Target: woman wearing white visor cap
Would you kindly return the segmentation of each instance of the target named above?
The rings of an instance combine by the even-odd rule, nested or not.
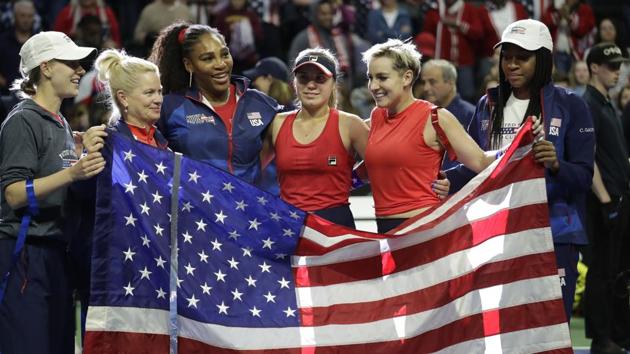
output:
[[[0,272],[3,276],[0,291],[0,352],[5,354],[20,353],[72,353],[74,349],[73,339],[74,335],[71,286],[66,256],[68,241],[62,230],[66,189],[72,182],[89,178],[99,173],[106,164],[98,151],[81,158],[68,123],[59,112],[62,99],[77,96],[79,80],[85,71],[79,62],[95,52],[95,48],[79,47],[61,32],[42,32],[32,37],[22,46],[20,68],[23,78],[14,82],[14,88],[23,99],[9,114],[0,131],[0,184],[1,188],[0,223]]]

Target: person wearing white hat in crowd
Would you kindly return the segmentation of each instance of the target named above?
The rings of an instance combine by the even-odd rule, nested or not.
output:
[[[490,90],[480,100],[468,130],[469,134],[485,150],[500,149],[510,144],[521,126],[529,116],[541,117],[544,127],[545,137],[533,147],[536,161],[545,165],[546,172],[547,195],[551,228],[566,315],[570,319],[577,277],[578,247],[587,243],[586,233],[583,225],[586,195],[590,189],[593,173],[594,147],[595,139],[592,119],[585,102],[572,91],[554,85],[551,78],[553,62],[552,56],[553,44],[549,29],[541,22],[528,19],[511,23],[503,32],[501,40],[494,48],[500,47],[499,76],[499,86]],[[446,172],[452,184],[452,190],[457,190],[474,175],[461,166]]]
[[[23,78],[15,81],[14,88],[24,99],[13,108],[2,126],[0,134],[0,184],[1,188],[0,235],[0,271],[3,276],[0,296],[0,353],[9,354],[73,353],[74,334],[71,287],[67,257],[68,240],[62,229],[67,187],[75,181],[87,179],[100,173],[106,163],[98,151],[81,157],[81,146],[75,145],[75,139],[67,121],[59,112],[62,99],[77,96],[79,79],[85,72],[80,61],[95,52],[94,48],[80,47],[64,34],[59,32],[41,32],[25,42],[20,51],[20,70]]]

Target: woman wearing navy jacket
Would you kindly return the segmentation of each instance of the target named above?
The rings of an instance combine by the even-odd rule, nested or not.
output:
[[[533,147],[537,162],[543,163],[546,169],[546,183],[551,227],[567,319],[570,319],[577,275],[578,246],[588,243],[582,222],[585,205],[585,195],[590,190],[593,172],[595,138],[592,119],[585,102],[571,91],[554,85],[551,80],[553,43],[548,28],[541,22],[529,19],[514,22],[504,30],[501,41],[494,48],[501,46],[500,67],[500,84],[480,99],[468,130],[475,141],[486,150],[502,148],[509,144],[526,118],[533,115],[541,117],[544,123],[545,139]],[[452,184],[452,190],[459,190],[474,174],[461,165],[446,172]]]
[[[153,47],[150,60],[157,64],[162,74],[162,83],[165,95],[159,128],[165,136],[171,148],[192,158],[210,163],[268,191],[278,194],[279,190],[275,177],[268,180],[263,179],[260,156],[265,132],[274,115],[283,108],[276,101],[259,91],[249,88],[249,79],[232,75],[233,60],[223,36],[216,29],[208,26],[178,22],[162,30]]]

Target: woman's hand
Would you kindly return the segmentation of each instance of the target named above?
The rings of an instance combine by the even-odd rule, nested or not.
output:
[[[535,142],[537,142],[544,139],[544,126],[541,119],[540,118],[535,116],[531,116],[531,119],[533,123],[532,128],[532,132],[535,137]]]
[[[82,134],[82,143],[84,147],[87,151],[89,153],[100,151],[104,146],[104,138],[108,135],[105,129],[105,125],[97,125],[89,128],[86,132]]]
[[[88,179],[100,173],[104,169],[105,165],[105,161],[100,152],[92,152],[84,156],[79,161],[69,168],[72,180],[76,181]]]
[[[542,163],[547,168],[554,174],[558,173],[559,167],[559,163],[554,145],[550,142],[546,140],[541,140],[533,144],[535,145],[533,147],[534,157],[537,163]]]
[[[432,189],[440,199],[444,199],[448,196],[450,188],[450,181],[447,179],[445,174],[441,171],[439,176],[444,178],[442,179],[436,179],[436,180],[432,182]]]

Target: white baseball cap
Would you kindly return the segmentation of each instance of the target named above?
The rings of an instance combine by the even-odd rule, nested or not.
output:
[[[42,63],[53,59],[66,60],[80,60],[85,58],[97,50],[95,48],[78,46],[64,33],[52,31],[45,31],[37,34],[28,39],[21,48],[19,54],[21,58],[20,65],[20,70],[25,77],[31,71]]]
[[[511,23],[502,33],[501,41],[494,46],[494,49],[505,43],[511,43],[529,51],[534,51],[543,47],[553,52],[553,41],[548,27],[543,23],[539,21],[531,19],[526,19]]]

